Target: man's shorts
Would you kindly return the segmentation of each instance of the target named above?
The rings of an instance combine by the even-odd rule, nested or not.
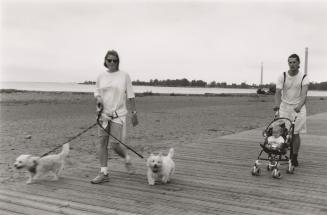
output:
[[[111,135],[123,142],[125,142],[126,136],[126,120],[114,120],[108,122],[106,128],[105,126],[105,130],[99,126],[98,127],[98,136],[100,137],[107,136]],[[115,138],[110,137],[113,139]]]
[[[297,117],[295,123],[294,133],[297,134],[302,133],[306,133],[306,109],[305,105],[304,105],[299,113],[297,113]],[[282,102],[280,106],[279,115],[280,117],[284,117],[289,119],[292,121],[293,121],[296,114],[296,113],[294,110],[294,108],[298,105],[292,105]]]

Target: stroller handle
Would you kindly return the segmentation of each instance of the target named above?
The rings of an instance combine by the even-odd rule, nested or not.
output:
[[[298,116],[298,113],[294,111],[293,115],[292,113],[294,119],[293,120],[292,122],[289,118],[282,117],[278,117],[280,116],[279,113],[279,109],[277,110],[276,111],[274,115],[273,122],[281,119],[286,119],[291,123],[295,123],[296,120]],[[267,126],[268,128],[271,123]]]
[[[275,112],[274,117],[274,119],[279,117],[279,109]]]

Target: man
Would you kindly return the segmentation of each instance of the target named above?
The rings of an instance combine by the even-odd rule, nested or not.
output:
[[[295,124],[293,142],[293,153],[291,156],[293,166],[298,166],[298,155],[301,143],[300,138],[300,133],[306,133],[306,109],[305,104],[307,96],[308,88],[309,84],[309,80],[306,75],[299,71],[300,65],[300,59],[297,54],[293,54],[288,57],[289,70],[280,75],[277,81],[276,86],[275,102],[274,111],[279,111],[279,116],[282,117],[288,118],[293,121],[296,114],[297,118]]]

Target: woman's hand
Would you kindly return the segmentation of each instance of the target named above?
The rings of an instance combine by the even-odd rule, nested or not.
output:
[[[98,114],[100,111],[102,111],[103,107],[103,101],[101,97],[99,96],[97,96],[96,99],[96,110]]]

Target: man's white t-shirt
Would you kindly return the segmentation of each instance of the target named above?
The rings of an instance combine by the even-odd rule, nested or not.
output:
[[[126,105],[126,99],[135,97],[132,87],[130,76],[125,72],[119,70],[115,72],[110,72],[108,71],[101,73],[98,77],[96,84],[96,88],[94,96],[101,96],[103,103],[103,113],[110,116],[116,112],[119,117],[125,117],[128,113]]]
[[[276,83],[276,88],[282,90],[282,94],[281,101],[291,105],[295,105],[299,103],[301,99],[300,94],[301,96],[301,81],[302,83],[302,87],[309,84],[309,80],[307,76],[303,79],[304,74],[301,72],[294,76],[290,76],[287,71],[285,77],[285,83],[284,80],[284,74],[281,74],[278,78],[277,82]]]

